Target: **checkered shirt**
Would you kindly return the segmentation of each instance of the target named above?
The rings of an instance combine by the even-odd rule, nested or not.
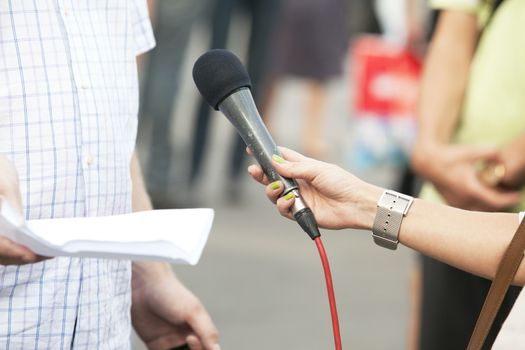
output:
[[[26,219],[113,215],[131,212],[130,162],[136,138],[138,98],[136,55],[150,49],[154,43],[145,0],[0,0],[0,152],[12,160],[18,171]],[[22,266],[0,266],[0,349],[126,349],[130,347],[130,291],[131,265],[129,261],[75,258],[57,258],[34,264]]]

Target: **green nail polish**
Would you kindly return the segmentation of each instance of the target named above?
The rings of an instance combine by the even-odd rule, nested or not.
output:
[[[277,190],[280,186],[280,182],[278,181],[274,181],[276,182],[273,182],[270,184],[272,189],[275,190]]]
[[[293,197],[294,199],[294,193],[292,192],[288,192],[284,197],[285,201],[286,199],[287,201],[292,199]]]
[[[275,160],[278,163],[282,164],[285,163],[285,160],[281,157],[278,155],[274,154],[272,157],[274,161]]]

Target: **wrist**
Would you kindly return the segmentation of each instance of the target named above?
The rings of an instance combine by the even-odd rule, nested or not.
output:
[[[358,215],[355,216],[357,221],[355,225],[350,225],[360,229],[371,230],[377,213],[377,204],[380,198],[384,191],[384,189],[380,187],[372,185],[367,184],[366,188],[362,192],[361,200],[358,203]]]
[[[168,275],[172,275],[173,273],[171,268],[169,264],[165,263],[157,262],[148,262],[145,261],[141,262],[132,262],[132,284],[133,288],[139,288],[143,286],[147,281],[153,278],[164,278]]]

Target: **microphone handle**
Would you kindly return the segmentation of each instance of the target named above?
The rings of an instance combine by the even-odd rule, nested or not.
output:
[[[219,105],[219,109],[229,120],[234,126],[246,144],[251,150],[253,155],[262,168],[267,177],[273,182],[278,180],[282,181],[284,188],[283,195],[298,188],[297,183],[292,179],[281,176],[272,166],[272,158],[273,154],[281,156],[280,152],[264,124],[258,112],[249,89],[247,88],[241,88],[222,101]]]
[[[319,229],[312,211],[308,208],[300,195],[297,183],[292,179],[281,176],[273,167],[272,162],[272,156],[281,154],[261,119],[256,107],[249,88],[241,88],[230,95],[219,104],[219,110],[229,119],[245,142],[271,182],[279,180],[283,182],[284,188],[282,195],[292,192],[296,198],[290,210],[295,219],[304,231],[313,239],[320,236]]]

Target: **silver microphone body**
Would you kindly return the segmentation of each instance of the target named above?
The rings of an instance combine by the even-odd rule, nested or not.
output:
[[[306,208],[306,206],[298,191],[298,186],[295,180],[281,176],[273,167],[272,162],[272,158],[273,154],[281,156],[280,152],[264,124],[260,116],[252,96],[249,88],[242,88],[232,93],[221,102],[218,105],[219,110],[225,115],[235,128],[246,144],[270,181],[282,181],[284,188],[283,195],[293,191],[295,198],[295,202],[291,210],[293,215]]]

